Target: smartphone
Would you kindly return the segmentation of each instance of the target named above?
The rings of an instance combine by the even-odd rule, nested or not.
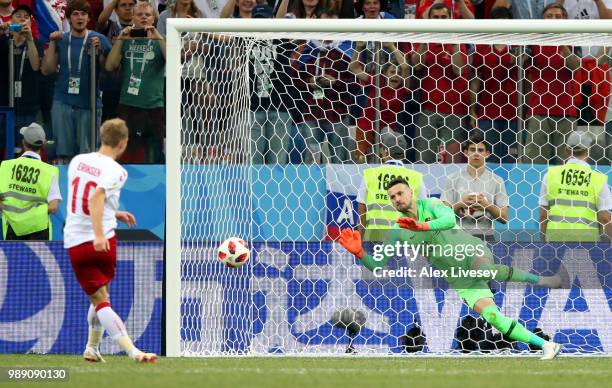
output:
[[[130,32],[130,37],[137,38],[146,38],[147,36],[147,31],[143,28],[132,28]]]
[[[12,32],[21,32],[22,28],[22,25],[18,23],[13,23],[9,24],[9,31]]]

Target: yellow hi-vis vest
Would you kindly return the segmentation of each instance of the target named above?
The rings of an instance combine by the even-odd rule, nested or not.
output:
[[[607,176],[594,170],[587,166],[574,163],[569,163],[562,166],[549,167],[547,178],[547,198],[549,206],[548,219],[546,233],[546,241],[552,242],[556,241],[575,242],[579,241],[594,242],[599,240],[600,229],[597,217],[598,196],[604,184],[607,184]]]
[[[3,199],[2,206],[2,217],[3,237],[6,238],[7,228],[9,224],[17,236],[21,236],[44,230],[49,228],[49,236],[51,240],[51,224],[49,215],[47,198],[51,186],[53,175],[59,177],[58,168],[35,159],[26,157],[21,157],[3,162],[0,166],[0,195]]]
[[[364,179],[367,189],[367,194],[365,199],[366,211],[366,229],[388,229],[394,226],[398,218],[403,216],[392,205],[385,188],[387,183],[394,179],[402,177],[406,179],[413,192],[414,198],[419,198],[419,194],[423,180],[423,174],[403,166],[390,164],[386,164],[378,167],[369,168],[364,171]]]

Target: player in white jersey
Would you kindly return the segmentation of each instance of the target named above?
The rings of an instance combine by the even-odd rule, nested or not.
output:
[[[85,361],[96,362],[104,361],[98,349],[100,341],[105,330],[131,358],[139,362],[157,362],[157,356],[152,353],[146,353],[136,348],[127,333],[124,323],[111,307],[109,296],[109,283],[114,279],[116,263],[116,245],[115,230],[118,220],[132,226],[137,222],[131,213],[118,210],[120,191],[127,179],[127,171],[116,162],[126,149],[128,141],[128,128],[122,119],[112,119],[104,122],[101,127],[101,146],[98,152],[79,155],[72,159],[68,169],[68,182],[69,196],[64,234],[64,247],[69,250],[71,263],[77,279],[92,303],[88,312],[89,335],[84,355]]]

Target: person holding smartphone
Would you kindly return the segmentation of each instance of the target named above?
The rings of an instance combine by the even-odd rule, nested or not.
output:
[[[0,81],[0,88],[3,94],[8,94],[8,87],[11,81],[13,86],[15,114],[14,131],[15,139],[19,138],[18,129],[26,126],[35,121],[40,108],[37,84],[39,79],[40,59],[43,53],[42,47],[33,37],[31,26],[31,20],[32,10],[26,5],[20,5],[13,9],[10,21],[4,24],[0,23],[0,57],[5,63],[0,68],[0,73],[4,80]],[[9,80],[8,67],[3,73],[3,67],[8,65],[6,60],[9,56],[9,46],[13,44],[13,62],[14,70],[13,79]],[[17,143],[16,151],[20,153],[21,149]],[[1,88],[6,84],[6,89]],[[2,34],[6,30],[8,34]]]
[[[163,144],[165,133],[164,101],[163,94],[166,44],[163,37],[155,27],[155,10],[149,2],[139,2],[134,6],[133,19],[133,26],[129,26],[123,29],[119,35],[108,56],[105,67],[108,72],[120,68],[122,73],[121,90],[119,104],[117,110],[118,116],[126,121],[130,130],[129,148],[122,158],[123,163],[164,163]]]
[[[65,14],[70,24],[70,32],[56,31],[49,35],[50,43],[45,53],[41,66],[41,72],[44,76],[57,75],[54,88],[54,94],[52,112],[52,125],[56,149],[57,158],[54,163],[66,163],[77,154],[91,152],[91,115],[96,119],[96,128],[100,125],[99,110],[101,106],[101,99],[97,99],[96,107],[92,107],[90,99],[92,87],[95,94],[99,96],[99,83],[92,85],[90,81],[92,71],[98,75],[110,50],[110,43],[105,36],[97,32],[87,29],[91,8],[89,3],[84,0],[70,0],[67,5]],[[90,53],[93,46],[96,58],[95,66],[91,67]]]

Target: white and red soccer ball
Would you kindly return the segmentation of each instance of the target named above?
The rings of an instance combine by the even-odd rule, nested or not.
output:
[[[244,240],[236,237],[231,237],[222,242],[218,249],[218,259],[228,267],[233,268],[238,268],[248,262],[250,255],[250,249]]]

